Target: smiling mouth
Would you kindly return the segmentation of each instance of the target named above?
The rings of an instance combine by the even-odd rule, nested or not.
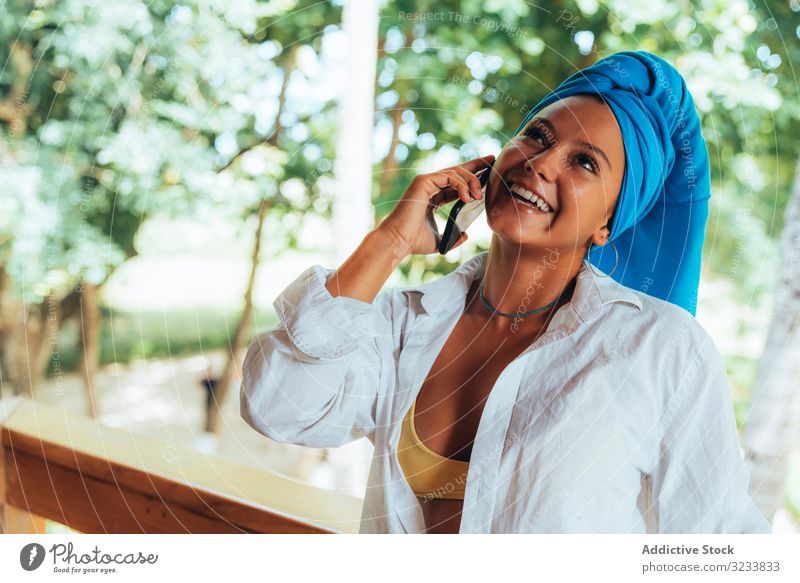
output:
[[[513,199],[518,204],[525,205],[525,207],[531,209],[534,213],[544,215],[550,215],[554,213],[551,209],[549,212],[541,209],[534,203],[510,190],[511,183],[503,182],[502,187],[506,195]]]

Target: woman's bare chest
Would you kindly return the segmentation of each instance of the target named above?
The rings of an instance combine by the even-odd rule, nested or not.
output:
[[[414,423],[417,433],[428,448],[441,455],[462,461],[469,461],[472,448],[486,401],[495,383],[503,371],[531,342],[510,334],[489,334],[476,329],[467,322],[460,320],[438,354],[421,387],[417,397]]]

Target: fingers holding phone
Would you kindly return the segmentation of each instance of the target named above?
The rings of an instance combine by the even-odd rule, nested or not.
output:
[[[474,202],[483,201],[482,182],[475,174],[482,171],[486,177],[495,157],[490,155],[473,159],[461,164],[435,172],[416,176],[393,210],[381,223],[377,228],[389,231],[396,240],[405,242],[408,254],[427,254],[436,252],[440,246],[441,238],[432,213],[442,205],[455,200],[462,206]],[[450,249],[466,241],[466,234],[462,232],[452,242]]]
[[[466,230],[477,218],[483,211],[485,207],[484,197],[492,167],[491,163],[481,174],[479,180],[482,190],[482,196],[478,199],[465,203],[460,200],[455,203],[451,209],[443,234],[439,241],[438,252],[443,255],[462,244],[467,238]]]

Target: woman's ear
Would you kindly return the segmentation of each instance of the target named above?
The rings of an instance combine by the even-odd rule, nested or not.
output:
[[[600,247],[604,245],[608,242],[610,235],[610,229],[605,225],[592,234],[590,241],[593,245]]]

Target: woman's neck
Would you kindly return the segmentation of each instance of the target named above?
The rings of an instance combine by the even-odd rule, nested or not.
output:
[[[566,253],[558,249],[548,248],[512,247],[493,236],[486,262],[483,280],[476,280],[470,295],[470,312],[488,319],[499,331],[510,326],[516,330],[539,330],[545,327],[552,315],[564,304],[570,301],[582,259],[574,250]],[[483,282],[483,296],[487,303],[496,310],[509,314],[525,313],[541,308],[556,300],[554,305],[537,313],[522,317],[512,317],[492,314],[480,300],[478,288]]]

